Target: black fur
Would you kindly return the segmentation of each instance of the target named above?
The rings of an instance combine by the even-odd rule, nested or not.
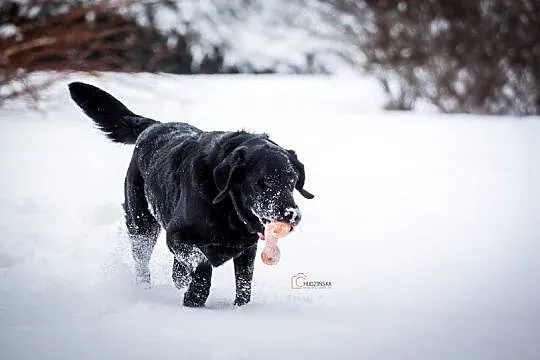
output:
[[[244,132],[206,132],[185,123],[162,123],[134,114],[111,95],[91,85],[76,82],[69,85],[71,97],[114,142],[136,143],[125,181],[125,212],[127,228],[130,235],[138,282],[150,284],[149,260],[161,228],[165,229],[167,245],[175,256],[172,278],[178,288],[188,287],[183,300],[186,306],[203,306],[209,294],[212,269],[233,258],[236,281],[236,305],[244,305],[250,301],[253,270],[258,238],[257,233],[264,231],[264,223],[268,221],[287,221],[294,227],[300,222],[300,212],[293,199],[294,187],[306,198],[314,197],[303,188],[305,180],[304,167],[293,150],[285,150],[264,135]]]
[[[150,125],[159,123],[157,121],[140,116],[133,113],[120,102],[109,94],[91,85],[79,82],[74,82],[69,84],[69,88],[72,99],[78,104],[88,116],[94,120],[99,128],[106,133],[109,138],[116,142],[128,144],[134,144],[139,134]]]

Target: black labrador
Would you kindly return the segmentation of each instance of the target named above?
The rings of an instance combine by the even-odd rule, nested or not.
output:
[[[250,301],[254,262],[259,234],[263,233],[265,224],[272,221],[287,221],[294,228],[301,220],[300,212],[292,197],[295,188],[307,199],[315,197],[304,189],[305,175],[303,166],[294,151],[281,148],[266,135],[243,132],[204,131],[185,123],[162,123],[133,113],[114,97],[100,89],[86,83],[74,82],[69,84],[70,96],[110,139],[116,142],[136,145],[125,179],[125,199],[124,206],[127,229],[130,237],[138,283],[150,285],[149,261],[161,227],[165,228],[167,246],[174,255],[172,278],[178,289],[187,287],[184,297],[184,306],[204,306],[210,291],[212,269],[233,258],[236,283],[235,305],[244,305]]]

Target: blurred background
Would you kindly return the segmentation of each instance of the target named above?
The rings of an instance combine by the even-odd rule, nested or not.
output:
[[[354,1],[350,0],[150,0],[146,1],[122,0],[100,1],[76,0],[1,0],[0,5],[0,107],[14,99],[24,98],[28,105],[35,105],[44,89],[71,72],[88,72],[98,76],[104,72],[137,72],[187,74],[338,74],[366,74],[379,82],[386,95],[386,110],[411,110],[421,100],[444,112],[492,114],[531,115],[540,114],[540,0],[457,0],[401,1],[379,0]]]

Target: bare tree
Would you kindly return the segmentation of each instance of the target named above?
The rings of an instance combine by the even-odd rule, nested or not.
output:
[[[141,69],[128,59],[129,49],[134,47],[147,49],[150,58],[155,55],[152,51],[154,44],[148,33],[149,26],[142,27],[125,10],[138,1],[82,1],[62,0],[50,1],[30,0],[22,2],[8,0],[0,4],[0,105],[7,100],[22,97],[37,100],[41,91],[71,71],[83,71],[95,74],[101,71],[134,72]],[[32,76],[39,71],[47,71],[43,76]],[[156,3],[148,0],[146,3]]]
[[[355,1],[351,0],[317,0],[315,3],[322,22],[334,38],[354,50],[348,56],[355,61],[366,71],[379,79],[389,97],[387,109],[411,109],[417,99],[427,100],[445,112],[462,112],[523,115],[540,113],[540,0],[484,0],[478,1],[458,0],[452,1],[436,0],[432,1],[376,0]]]

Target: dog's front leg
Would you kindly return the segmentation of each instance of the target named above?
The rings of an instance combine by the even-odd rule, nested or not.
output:
[[[236,297],[234,305],[241,306],[250,302],[252,281],[254,268],[254,261],[257,248],[256,244],[247,249],[234,259],[234,263],[236,286]]]
[[[194,245],[194,239],[198,239],[194,233],[178,230],[172,231],[168,228],[167,235],[167,245],[175,257],[173,267],[172,277],[176,287],[180,289],[189,284],[188,288],[184,295],[184,305],[190,307],[199,307],[204,306],[210,292],[212,272],[212,265],[198,247]]]
[[[192,279],[190,284],[184,296],[184,306],[193,307],[199,307],[204,306],[210,292],[212,272],[212,266],[209,262],[205,261],[198,265],[195,269],[192,274]]]

